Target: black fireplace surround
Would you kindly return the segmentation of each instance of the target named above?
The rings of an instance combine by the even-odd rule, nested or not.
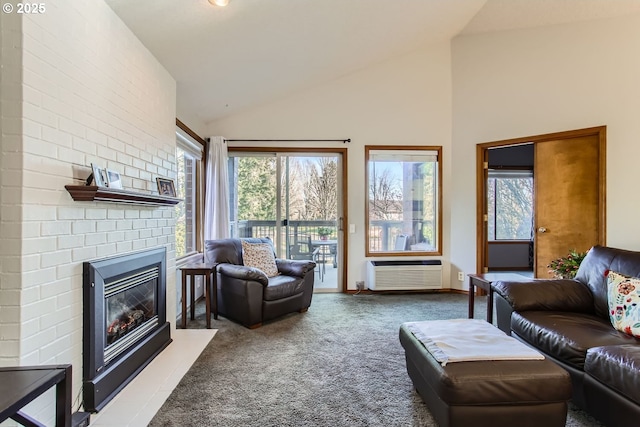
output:
[[[166,320],[166,249],[164,247],[83,263],[83,403],[85,411],[96,412],[100,410],[171,342],[170,325]]]

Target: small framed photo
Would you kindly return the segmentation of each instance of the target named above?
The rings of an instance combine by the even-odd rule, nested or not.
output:
[[[92,178],[87,180],[87,185],[91,185],[91,179],[92,179],[96,187],[106,187],[106,184],[103,169],[93,163],[91,163],[92,173]]]
[[[109,188],[118,189],[123,189],[121,179],[119,172],[113,170],[107,169],[106,168],[106,173],[108,185]]]
[[[159,196],[160,195],[172,197],[176,197],[176,192],[175,187],[174,180],[171,179],[156,177],[157,184]]]

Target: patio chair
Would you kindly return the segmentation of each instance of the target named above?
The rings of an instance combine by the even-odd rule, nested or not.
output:
[[[407,249],[407,245],[409,237],[410,236],[403,234],[401,234],[396,237],[394,249],[396,251],[404,251]]]
[[[291,239],[295,242],[289,246],[290,251],[289,258],[295,260],[310,260],[318,263],[318,260],[321,248],[312,246],[312,241],[310,235],[299,235],[294,237]],[[323,275],[324,262],[322,267],[318,269],[320,279],[323,280],[324,273]]]

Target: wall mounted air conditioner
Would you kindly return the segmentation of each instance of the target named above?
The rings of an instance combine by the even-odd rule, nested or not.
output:
[[[391,261],[369,261],[367,264],[367,277],[366,286],[371,290],[377,291],[400,290],[419,290],[442,289],[442,264],[440,260],[395,260]]]

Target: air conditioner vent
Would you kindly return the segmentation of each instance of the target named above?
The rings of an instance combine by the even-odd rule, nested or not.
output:
[[[441,261],[437,260],[428,260],[424,261],[369,261],[367,265],[367,285],[369,289],[378,291],[389,290],[419,290],[442,289],[442,268]]]

